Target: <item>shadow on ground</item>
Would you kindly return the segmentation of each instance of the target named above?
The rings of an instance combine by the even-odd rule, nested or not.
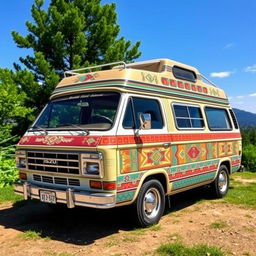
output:
[[[57,210],[49,208],[48,205],[35,201],[23,201],[16,203],[10,208],[0,210],[0,225],[6,228],[10,228],[24,232],[29,230],[33,231],[40,232],[42,237],[50,237],[51,239],[79,245],[91,244],[96,240],[119,232],[119,230],[133,230],[136,226],[133,217],[133,211],[131,207],[123,207],[106,210],[83,208],[77,207],[73,209],[61,208]],[[210,199],[210,197],[204,188],[201,188],[182,193],[171,197],[171,209],[167,209],[165,214],[183,209],[194,204],[200,200],[206,199]]]

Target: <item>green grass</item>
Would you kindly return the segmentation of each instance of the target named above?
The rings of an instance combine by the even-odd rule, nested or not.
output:
[[[256,179],[256,172],[250,172],[247,171],[243,172],[237,172],[231,175],[233,176],[230,177],[240,177],[246,179]]]
[[[23,233],[19,235],[19,238],[26,240],[36,240],[41,239],[41,234],[42,236],[41,232],[38,232],[29,230],[27,231],[26,231]]]
[[[42,232],[35,231],[29,230],[27,231],[25,231],[25,232],[18,235],[19,238],[23,240],[32,240],[45,239],[43,240],[47,241],[51,240],[51,238],[47,236],[48,237],[42,237]]]
[[[232,187],[232,183],[231,181],[231,186],[228,193],[224,199],[225,202],[235,204],[241,205],[255,209],[256,209],[256,183],[252,183],[244,185],[240,185],[238,186],[236,185]]]
[[[0,204],[6,202],[17,202],[23,200],[22,196],[20,196],[14,193],[13,187],[10,186],[6,187],[0,188]]]
[[[211,229],[212,228],[216,229],[227,228],[228,226],[228,224],[226,222],[222,221],[215,221],[217,222],[213,222],[209,225]]]
[[[160,231],[162,228],[160,224],[156,224],[151,226],[147,229],[149,230],[152,231]]]
[[[205,245],[196,245],[192,247],[187,246],[180,242],[174,242],[176,243],[171,243],[163,245],[157,249],[157,253],[160,255],[167,256],[209,256],[207,255],[214,256],[225,256],[224,252],[220,249],[216,247]]]

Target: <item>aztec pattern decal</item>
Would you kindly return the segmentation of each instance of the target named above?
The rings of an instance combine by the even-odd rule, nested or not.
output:
[[[174,145],[168,148],[160,147],[153,147],[133,149],[128,149],[120,150],[119,156],[120,166],[120,173],[128,173],[163,167],[179,165],[196,162],[204,161],[218,158],[227,156],[238,155],[239,153],[239,141],[229,141],[227,142],[216,142],[202,143],[184,144]]]
[[[196,163],[193,163],[177,166],[163,168],[168,173],[169,180],[172,184],[172,189],[173,191],[205,182],[206,181],[210,181],[214,179],[216,174],[220,159],[214,159]],[[137,189],[142,178],[146,171],[142,171],[118,176],[117,181],[117,203],[122,203],[127,201],[131,201],[134,197]],[[240,165],[241,161],[241,156],[236,155],[231,157],[232,165],[232,172],[237,171]]]
[[[131,173],[133,174],[129,174],[120,176],[117,177],[117,203],[128,201],[132,200],[135,194],[136,190],[139,185],[140,180],[143,175],[143,173]]]
[[[121,150],[120,153],[120,165],[121,173],[127,173],[151,169],[153,168],[157,168],[169,166],[171,162],[171,158],[172,156],[171,152],[171,148],[147,147],[149,148],[129,149]]]
[[[19,142],[19,145],[48,145],[71,146],[80,146],[95,147],[99,145],[126,145],[135,144],[156,143],[170,141],[168,142],[179,141],[193,141],[197,140],[230,139],[241,138],[240,133],[206,133],[204,134],[156,134],[136,136],[131,135],[113,136],[69,136],[65,135],[61,136],[48,135],[44,136],[40,135],[41,136],[23,136]]]

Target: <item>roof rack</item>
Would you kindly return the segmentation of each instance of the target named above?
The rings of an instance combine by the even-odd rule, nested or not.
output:
[[[205,80],[211,85],[215,87],[219,87],[217,85],[210,80],[200,73],[201,78],[203,78]]]
[[[120,68],[120,70],[122,65],[124,70],[125,69],[127,65],[124,61],[117,61],[119,62],[115,62],[99,65],[88,67],[78,69],[70,70],[64,72],[64,77],[66,77],[66,75],[77,75],[81,74],[76,72],[79,72],[77,71],[90,70],[90,73],[92,69],[104,67],[114,65],[119,65]]]

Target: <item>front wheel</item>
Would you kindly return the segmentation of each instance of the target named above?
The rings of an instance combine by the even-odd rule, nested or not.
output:
[[[221,165],[218,172],[216,179],[214,181],[211,185],[212,190],[214,198],[220,198],[224,197],[227,193],[229,188],[229,175],[227,167],[225,165]]]
[[[163,214],[165,207],[165,195],[163,187],[161,183],[157,180],[153,179],[153,180],[146,181],[142,186],[137,199],[136,202],[137,217],[140,225],[144,227],[150,226],[158,223],[160,219]]]

